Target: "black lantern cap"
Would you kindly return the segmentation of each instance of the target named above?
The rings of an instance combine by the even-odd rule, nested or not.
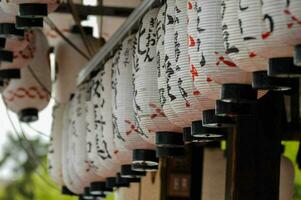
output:
[[[13,62],[13,58],[14,56],[13,51],[12,51],[1,49],[0,52],[0,62]]]
[[[33,122],[38,120],[38,110],[34,108],[27,108],[29,109],[24,109],[19,112],[18,115],[21,122],[23,122],[28,123]]]
[[[17,29],[15,24],[13,23],[0,23],[0,36],[3,37],[24,37],[24,30],[21,30]]]
[[[252,86],[253,85],[241,84],[224,84],[222,85],[221,94],[221,100],[228,102],[255,102],[257,99],[257,90],[253,89]]]
[[[199,139],[198,140],[198,141],[203,142],[211,142],[215,140],[219,140],[223,138],[227,133],[226,134],[226,129],[222,128],[211,128],[205,127],[204,128],[203,123],[200,119],[199,121],[196,121],[192,122],[191,131],[192,136]]]
[[[156,145],[162,147],[175,147],[182,146],[184,145],[182,133],[170,132],[157,132],[156,135]]]
[[[233,127],[235,124],[235,120],[232,118],[227,116],[221,117],[216,115],[216,110],[214,109],[203,110],[203,121],[202,119],[203,126],[211,128],[216,128]]]
[[[159,160],[156,156],[156,152],[155,150],[143,149],[135,149],[133,152],[133,159],[132,164],[135,164],[138,168],[138,165],[140,165],[140,169],[143,169],[145,166],[145,170],[137,170],[140,171],[147,171],[151,169],[152,169],[152,172],[154,168],[151,167],[156,166],[158,166]],[[149,165],[151,168],[148,168]]]
[[[116,177],[108,177],[106,180],[106,188],[111,189],[109,190],[113,190],[114,187],[117,187],[116,182]]]
[[[6,38],[2,37],[0,37],[0,48],[5,48],[6,42]]]
[[[146,175],[146,172],[140,171],[136,171],[132,170],[132,166],[130,165],[122,165],[121,168],[121,174],[120,172],[121,177],[126,178],[137,178],[142,177]]]
[[[75,196],[77,195],[75,194],[71,191],[65,186],[64,185],[61,189],[61,193],[64,195]]]
[[[48,5],[43,3],[23,3],[19,4],[19,16],[24,17],[30,18],[39,17],[44,17],[48,15]]]
[[[90,185],[90,194],[94,196],[101,195],[108,190],[106,187],[106,182],[92,182]],[[112,189],[109,190],[112,191]]]
[[[281,58],[273,58],[269,59],[269,63],[268,76],[276,77],[289,78],[296,77],[300,77],[301,75],[301,68],[297,66],[294,65],[294,59],[291,57],[283,57]]]
[[[292,89],[294,81],[295,80],[297,79],[292,78],[284,78],[274,77],[270,77],[267,75],[267,71],[256,71],[258,72],[253,72],[253,77],[252,84],[253,88],[257,89],[266,90],[283,91],[287,91]]]
[[[33,28],[37,27],[38,28],[42,28],[43,26],[43,18],[41,17],[42,18],[37,17],[35,18],[31,18],[16,16],[16,28],[18,29],[22,29]]]
[[[161,158],[168,158],[181,157],[185,156],[185,151],[184,146],[180,146],[178,147],[157,147],[157,148],[156,152],[158,157]]]
[[[115,182],[116,186],[117,187],[129,187],[130,185],[129,179],[121,177],[120,173],[118,173],[116,177],[116,184]]]
[[[239,103],[225,102],[218,100],[216,102],[216,115],[220,116],[222,117],[227,116],[231,117],[252,115],[253,113],[253,111],[252,111],[255,105],[255,102],[254,104],[246,103]]]
[[[21,73],[20,69],[15,69],[11,68],[13,69],[0,69],[0,79],[20,79],[21,77]]]

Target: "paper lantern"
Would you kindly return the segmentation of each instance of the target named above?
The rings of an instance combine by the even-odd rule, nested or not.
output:
[[[3,0],[1,4],[2,9],[6,12],[15,16],[20,14],[20,16],[28,17],[35,16],[46,16],[49,14],[48,13],[52,12],[58,7],[61,2],[60,0]]]
[[[85,83],[78,87],[75,94],[74,98],[72,100],[72,104],[74,112],[73,116],[71,116],[71,132],[72,134],[70,139],[71,141],[71,148],[73,148],[74,154],[71,159],[76,172],[80,178],[80,179],[85,186],[86,187],[90,185],[90,183],[95,181],[99,178],[93,169],[93,165],[92,161],[88,158],[89,146],[86,141],[87,135],[88,134],[87,129],[87,123],[86,119],[87,115],[87,100],[89,99],[90,91],[90,84]]]
[[[88,123],[88,129],[92,130],[87,137],[87,141],[90,145],[91,150],[88,154],[89,159],[94,162],[92,163],[95,167],[95,172],[103,179],[99,179],[97,183],[91,184],[91,189],[95,192],[101,192],[99,191],[102,187],[102,190],[106,190],[105,184],[106,178],[110,177],[114,177],[120,170],[120,166],[115,151],[116,149],[113,142],[112,109],[111,99],[112,97],[112,61],[111,59],[105,63],[104,70],[97,73],[97,74],[93,79],[93,86],[91,92],[91,113],[94,117]],[[101,187],[98,189],[92,186],[96,186]]]
[[[285,5],[284,0],[283,2],[277,1],[276,11],[269,13],[268,4],[270,3],[266,1],[251,1],[253,2],[242,0],[241,5],[246,9],[239,9],[238,13],[242,35],[244,39],[248,52],[249,55],[258,59],[267,58],[266,65],[253,65],[248,67],[244,66],[243,70],[253,71],[253,87],[256,88],[286,90],[291,88],[290,80],[282,79],[276,79],[274,76],[273,79],[268,77],[266,71],[269,70],[269,74],[277,69],[277,68],[284,72],[289,70],[292,65],[292,59],[286,57],[292,57],[292,46],[289,46],[288,38],[291,38],[288,32],[286,22],[286,16],[284,15]],[[265,8],[263,10],[263,4]],[[285,40],[284,37],[288,37]]]
[[[72,162],[72,158],[75,152],[74,153],[74,149],[71,145],[71,141],[70,138],[72,137],[71,126],[71,117],[74,115],[72,106],[72,102],[66,105],[63,122],[63,126],[62,149],[62,169],[64,185],[71,191],[76,194],[79,194],[83,192],[84,185],[82,183],[75,171]]]
[[[56,68],[57,69],[55,85],[54,88],[55,96],[58,102],[64,103],[68,102],[70,95],[75,92],[76,86],[76,79],[79,73],[85,66],[89,60],[80,54],[64,40],[61,40],[55,48]],[[71,41],[80,49],[88,55],[88,51],[85,46],[79,33],[78,28],[74,28],[72,33],[66,37]],[[87,39],[95,51],[100,48],[103,44],[103,41],[98,40],[92,36],[92,28],[87,27],[83,29],[85,29],[87,34]]]
[[[287,26],[287,27],[290,31],[290,36],[291,44],[295,46],[295,55],[294,53],[295,63],[296,65],[301,66],[301,25],[300,27],[301,21],[301,2],[297,0],[293,0],[291,1],[287,1],[286,7],[284,11],[284,14],[288,17],[286,18]]]
[[[25,38],[24,39],[20,39],[16,38],[6,39],[6,45],[5,50],[0,50],[0,53],[7,52],[11,53],[13,57],[11,61],[12,62],[3,62],[1,63],[0,72],[0,76],[2,79],[19,78],[20,78],[20,69],[26,67],[31,62],[32,62],[35,55],[36,48],[35,45],[36,45],[34,41],[36,36],[36,32],[32,30],[31,31],[27,31],[25,34]]]
[[[49,47],[46,39],[40,30],[35,30],[35,37],[32,44],[34,50],[34,57],[27,67],[23,67],[21,70],[21,79],[11,80],[9,84],[5,90],[3,94],[5,102],[8,108],[13,112],[18,113],[20,120],[26,122],[30,122],[34,121],[38,119],[38,112],[44,109],[48,105],[49,101],[49,96],[51,92],[50,62],[49,59]]]
[[[53,111],[52,115],[53,119],[51,133],[50,139],[50,143],[48,149],[48,172],[53,181],[58,185],[58,186],[63,187],[64,184],[62,172],[62,162],[63,132],[63,125],[64,127],[63,121],[65,109],[65,105],[61,104],[63,105],[56,105],[53,107]]]
[[[152,150],[156,147],[151,144],[146,142],[142,139],[140,135],[145,136],[147,129],[139,125],[137,118],[135,118],[134,106],[133,105],[134,97],[133,88],[132,65],[134,64],[133,59],[133,53],[132,49],[134,44],[135,36],[131,35],[132,36],[127,37],[122,44],[120,51],[117,52],[113,60],[113,79],[112,85],[113,91],[112,95],[113,119],[113,126],[114,140],[117,150],[117,156],[119,160],[121,165],[125,165],[129,166],[132,162],[132,151],[136,149],[145,150]]]

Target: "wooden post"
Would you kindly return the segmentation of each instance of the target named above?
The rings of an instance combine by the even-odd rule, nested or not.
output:
[[[269,92],[266,96],[262,97],[254,107],[254,116],[242,116],[237,118],[237,125],[234,129],[232,134],[229,135],[227,141],[227,163],[226,200],[279,200],[279,185],[280,163],[281,135],[284,132],[282,120],[284,115],[283,110],[284,103],[283,96],[276,93]]]

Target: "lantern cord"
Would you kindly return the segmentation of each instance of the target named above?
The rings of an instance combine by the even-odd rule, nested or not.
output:
[[[30,125],[29,123],[24,123],[28,126],[27,127],[34,131],[40,135],[45,137],[50,138],[50,136],[46,134],[39,130],[38,130]]]
[[[42,164],[41,165],[42,167],[45,171],[45,168],[40,161],[39,162],[37,158],[36,160],[36,156],[33,156],[24,145],[21,139],[21,137],[18,132],[17,129],[10,116],[7,106],[5,104],[6,108],[6,113],[9,121],[12,127],[14,132],[18,139],[20,146],[34,162],[38,165]],[[53,189],[57,191],[59,190],[52,184],[48,181],[36,170],[35,171],[35,172],[41,179],[43,181]]]
[[[53,95],[52,97],[51,91],[47,89],[47,88],[38,77],[33,70],[29,64],[27,67],[29,70],[34,79],[37,81],[41,88],[42,87],[44,89],[51,98],[52,99],[56,102],[58,101],[56,99]]]
[[[94,53],[92,48],[91,48],[92,46],[88,39],[87,38],[86,34],[82,26],[81,25],[80,21],[81,21],[79,17],[78,13],[74,5],[73,0],[67,0],[68,4],[67,4],[74,20],[77,27],[78,26],[79,28],[81,37],[90,57],[92,57]]]
[[[70,40],[62,33],[52,21],[50,18],[46,17],[44,20],[49,27],[60,35],[61,38],[68,44],[77,52],[87,60],[90,60],[90,57],[84,52],[79,48]]]

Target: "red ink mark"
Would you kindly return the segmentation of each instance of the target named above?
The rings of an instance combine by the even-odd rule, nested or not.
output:
[[[189,47],[194,47],[196,43],[195,42],[194,38],[191,36],[189,36]]]
[[[6,102],[11,102],[15,100],[17,98],[23,99],[24,98],[36,99],[45,100],[43,99],[48,100],[49,98],[49,96],[46,90],[37,88],[37,87],[32,86],[34,87],[25,88],[21,87],[14,90],[10,90],[6,92],[7,94],[4,95],[4,98]]]
[[[265,40],[269,38],[271,34],[271,32],[265,32],[263,33],[262,34],[262,39]]]
[[[296,23],[300,25],[301,25],[301,20],[299,19],[294,15],[293,15],[289,9],[285,9],[284,12],[284,14],[290,17],[292,21],[293,22],[288,23],[287,25],[288,29],[294,28],[293,27],[295,23]]]
[[[194,92],[193,90],[193,95],[198,96],[200,95],[200,91],[199,90],[195,90]]]
[[[190,72],[192,77],[193,83],[195,81],[195,77],[199,76],[198,75],[198,72],[194,64],[191,64],[191,68]]]
[[[192,105],[186,100],[185,106],[188,107],[190,107]]]
[[[188,8],[190,11],[193,7],[193,6],[191,2],[188,2]]]
[[[257,56],[256,52],[249,52],[249,57],[252,58]]]
[[[220,56],[218,52],[215,52],[215,53],[218,57],[219,61],[215,64],[218,66],[219,66],[221,62],[228,66],[229,67],[237,67],[237,65],[233,62],[229,60],[226,60],[224,56]]]
[[[149,103],[149,106],[154,109],[154,113],[150,114],[150,118],[153,119],[160,116],[162,117],[166,117],[165,113],[163,112],[161,108],[160,108],[156,105],[152,103]]]
[[[214,81],[209,77],[208,76],[206,80],[208,83]]]

